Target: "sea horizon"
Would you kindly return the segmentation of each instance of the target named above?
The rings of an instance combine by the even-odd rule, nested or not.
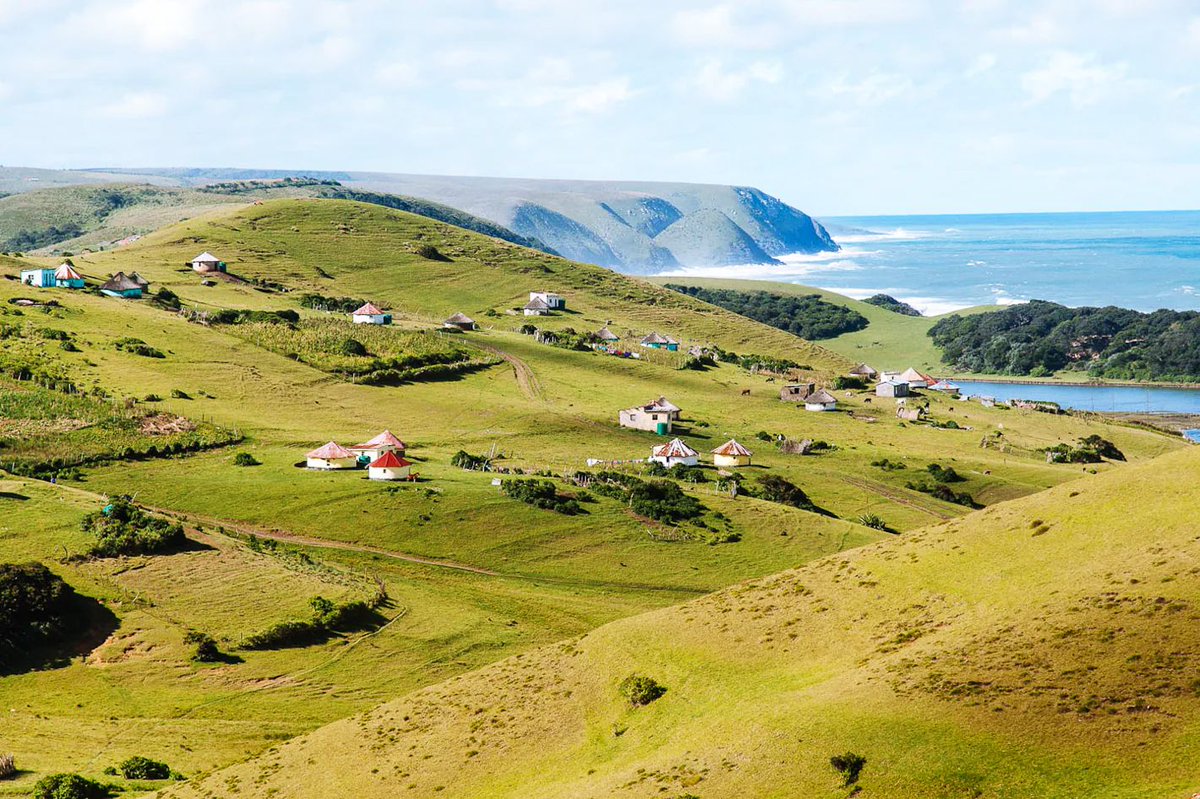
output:
[[[1011,305],[1039,299],[1074,307],[1114,305],[1146,312],[1161,308],[1200,311],[1200,211],[1125,211],[891,215],[825,217],[821,220],[841,249],[834,252],[788,254],[778,258],[781,264],[752,264],[716,267],[686,267],[661,273],[664,277],[713,277],[785,282],[808,285],[860,299],[882,292],[912,305],[924,314],[934,316],[983,305]]]

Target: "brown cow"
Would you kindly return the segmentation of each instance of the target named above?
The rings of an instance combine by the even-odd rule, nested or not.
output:
[[[751,390],[749,389],[743,389],[741,392],[741,396],[747,396],[751,395]]]

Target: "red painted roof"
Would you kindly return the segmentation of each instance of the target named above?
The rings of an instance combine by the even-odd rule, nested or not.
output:
[[[388,446],[403,450],[407,449],[406,444],[389,431],[385,430],[384,432],[364,443],[351,447],[351,449],[359,450],[378,449],[382,447]]]
[[[335,442],[331,441],[325,445],[313,451],[307,453],[306,457],[310,458],[325,459],[334,459],[351,458],[355,457],[354,453]]]
[[[698,455],[696,451],[692,449],[679,438],[675,438],[668,443],[653,447],[652,452],[655,457],[661,457],[675,459],[694,457]]]
[[[354,311],[352,315],[370,315],[374,316],[379,315],[384,315],[384,312],[369,302],[367,302],[358,309]]]
[[[379,458],[369,464],[369,468],[403,468],[413,465],[409,461],[397,455],[392,451],[388,451]]]

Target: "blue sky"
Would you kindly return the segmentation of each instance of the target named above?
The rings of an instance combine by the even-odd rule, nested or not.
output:
[[[238,166],[545,177],[687,180],[756,185],[816,214],[1200,208],[1200,4],[1194,0],[1052,0],[1024,3],[995,0],[747,0],[703,3],[644,0],[466,0],[313,2],[309,0],[0,0],[0,163],[25,166]]]

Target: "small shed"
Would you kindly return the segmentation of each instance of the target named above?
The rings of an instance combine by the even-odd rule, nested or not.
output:
[[[222,272],[226,271],[226,264],[210,253],[206,251],[195,257],[190,263],[191,267],[195,272],[200,273]]]
[[[411,469],[412,463],[392,451],[387,451],[368,465],[368,479],[375,480],[393,481],[409,479],[411,475]]]
[[[389,431],[385,430],[380,434],[366,442],[347,448],[359,456],[374,461],[388,452],[405,453],[407,447],[405,443]]]
[[[352,321],[357,324],[391,325],[392,320],[391,314],[386,313],[371,303],[369,301],[351,313]]]
[[[781,401],[798,403],[806,400],[806,398],[815,392],[815,383],[795,383],[786,385],[780,389],[780,397]]]
[[[596,338],[602,342],[611,343],[619,341],[620,337],[610,330],[610,328],[606,325],[595,333]]]
[[[70,263],[64,262],[54,272],[54,283],[56,287],[62,288],[77,289],[82,288],[86,285],[83,276],[78,272],[74,268]]]
[[[699,453],[691,448],[680,439],[676,438],[667,443],[655,446],[652,450],[652,455],[649,460],[660,464],[667,468],[677,465],[697,466]]]
[[[678,351],[679,346],[679,342],[671,337],[659,334],[653,331],[641,339],[640,344],[642,347],[672,351]]]
[[[443,322],[443,328],[460,330],[465,331],[474,331],[477,327],[476,323],[473,319],[460,312],[454,314]]]
[[[308,469],[328,470],[351,469],[358,467],[358,461],[355,453],[331,440],[325,445],[306,454],[306,464]]]
[[[537,301],[544,303],[549,310],[559,311],[566,309],[566,301],[564,297],[554,292],[542,291],[533,291],[529,293],[529,299],[531,303]]]
[[[551,308],[549,304],[539,297],[533,297],[523,308],[523,315],[528,316],[545,316],[550,314]]]
[[[121,298],[141,298],[146,285],[121,271],[114,275],[100,287],[100,291],[107,296]]]
[[[886,380],[877,384],[875,392],[877,397],[901,398],[909,396],[909,383],[897,380]]]
[[[20,273],[20,280],[22,284],[30,287],[41,288],[50,288],[56,286],[56,270],[47,268],[37,268],[39,269],[22,270]]]
[[[834,396],[824,389],[819,389],[805,398],[805,410],[817,412],[820,411],[831,411],[836,409],[837,400]]]
[[[731,439],[712,451],[714,465],[720,467],[735,467],[751,465],[752,452],[739,443],[735,439]]]

